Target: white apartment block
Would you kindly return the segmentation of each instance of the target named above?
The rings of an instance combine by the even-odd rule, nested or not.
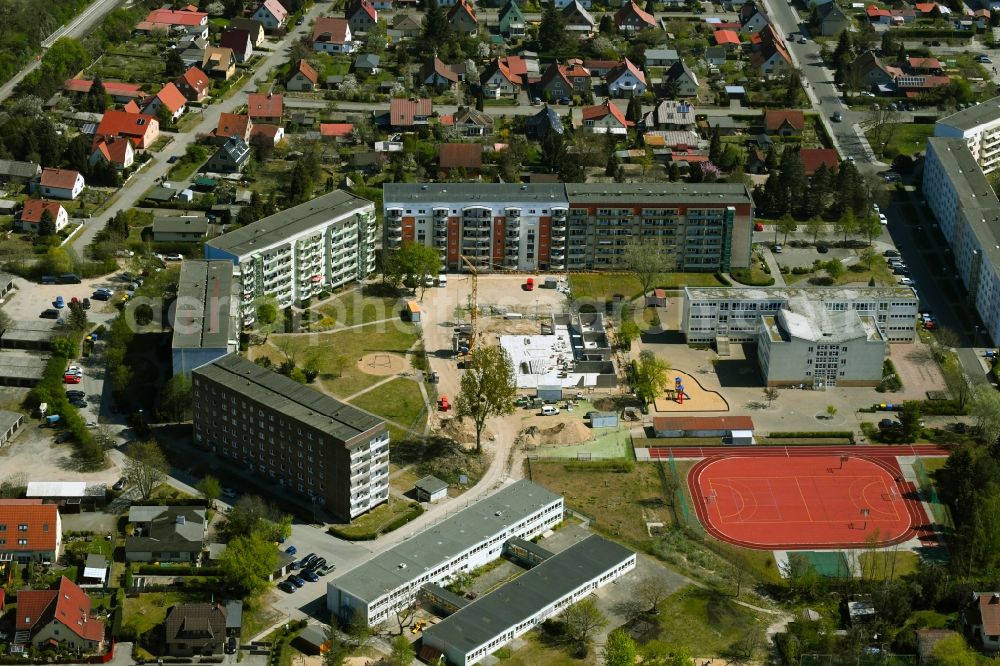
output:
[[[979,164],[963,139],[933,137],[928,140],[923,179],[923,195],[949,244],[959,276],[969,295],[969,305],[974,307],[992,340],[1000,340],[1000,233],[1000,202],[986,178]]]
[[[375,269],[375,245],[377,238],[377,223],[373,203],[344,191],[337,190],[205,242],[205,259],[227,259],[237,265],[243,287],[244,324],[253,323],[254,300],[261,295],[274,295],[283,309],[320,293],[369,276]]]
[[[935,137],[964,139],[974,159],[984,172],[988,173],[1000,166],[1000,97],[993,98],[960,111],[939,120],[935,124]]]
[[[529,481],[522,480],[509,485],[487,498],[475,503],[425,531],[382,553],[328,583],[327,609],[347,623],[354,617],[363,618],[371,627],[391,619],[396,611],[413,603],[421,586],[446,582],[456,573],[471,571],[501,557],[506,541],[516,537],[528,540],[552,528],[563,519],[563,498]]]
[[[797,288],[792,287],[746,288],[685,288],[681,328],[687,342],[699,344],[713,343],[722,337],[733,343],[759,342],[762,316],[772,316],[787,305],[790,299],[800,298],[821,303],[828,310],[833,312],[854,310],[860,315],[873,317],[888,342],[912,342],[916,335],[916,320],[918,313],[918,297],[910,287],[819,287]]]

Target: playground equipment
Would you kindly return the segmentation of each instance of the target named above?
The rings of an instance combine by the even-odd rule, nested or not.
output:
[[[685,399],[690,400],[690,396],[685,392],[681,377],[675,377],[675,384],[674,389],[666,389],[666,399],[674,401],[683,406]]]

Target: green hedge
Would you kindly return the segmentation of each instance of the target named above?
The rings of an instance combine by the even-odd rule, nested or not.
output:
[[[786,432],[772,432],[767,435],[771,439],[794,438],[851,438],[854,434],[850,431],[790,431]]]
[[[138,566],[138,573],[141,575],[163,575],[186,576],[217,576],[222,574],[222,569],[218,567],[196,567],[189,565],[168,565],[160,566],[143,564]]]
[[[423,507],[417,503],[412,503],[406,513],[399,516],[382,528],[370,532],[360,533],[356,533],[344,530],[338,527],[329,527],[328,533],[338,538],[350,541],[364,541],[373,540],[386,533],[396,530],[410,522],[421,515],[424,511]]]
[[[744,285],[753,286],[772,286],[776,280],[770,276],[759,278],[755,278],[752,274],[752,270],[748,268],[737,268],[730,271],[732,277]]]

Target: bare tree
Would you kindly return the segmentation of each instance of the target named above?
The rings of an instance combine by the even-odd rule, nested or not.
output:
[[[660,604],[671,594],[671,590],[667,582],[664,578],[657,576],[649,576],[637,582],[633,588],[633,596],[647,608],[647,612],[654,615],[658,613]]]
[[[405,629],[412,624],[415,616],[416,610],[415,606],[411,604],[397,610],[395,614],[398,627],[398,634],[402,635]]]
[[[160,447],[153,441],[132,443],[128,448],[128,453],[123,466],[124,477],[138,490],[143,500],[148,500],[157,486],[165,479],[168,468],[168,463]]]
[[[779,397],[779,390],[775,387],[769,387],[764,389],[764,396],[767,401],[768,408],[772,405],[773,401]]]
[[[566,630],[566,636],[571,642],[580,646],[583,651],[595,631],[607,625],[608,621],[601,611],[592,597],[587,597],[572,605],[564,611],[562,617]]]
[[[885,146],[890,143],[900,122],[900,113],[886,105],[871,109],[868,119],[863,123],[872,133],[872,149],[881,155],[884,151]]]
[[[300,348],[293,337],[286,335],[277,335],[272,338],[272,344],[281,351],[287,361],[296,366]]]
[[[644,243],[638,240],[634,240],[624,249],[624,266],[637,277],[643,290],[643,298],[649,292],[661,275],[669,269],[665,256],[659,246],[655,244]]]

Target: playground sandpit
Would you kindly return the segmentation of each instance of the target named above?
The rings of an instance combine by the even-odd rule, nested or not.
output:
[[[377,376],[387,376],[396,375],[406,371],[410,368],[406,357],[399,354],[382,352],[380,353],[373,353],[364,355],[357,363],[357,368],[361,371],[367,374]]]
[[[671,371],[672,377],[679,377],[684,388],[685,397],[682,404],[674,398],[673,390],[665,396],[654,400],[654,408],[656,412],[690,412],[729,411],[729,405],[718,392],[708,390],[702,387],[692,375],[676,370]]]
[[[523,430],[520,437],[526,448],[541,446],[565,446],[583,443],[591,439],[593,432],[583,422],[574,420],[560,423],[548,428],[540,428],[536,426],[531,426]]]

